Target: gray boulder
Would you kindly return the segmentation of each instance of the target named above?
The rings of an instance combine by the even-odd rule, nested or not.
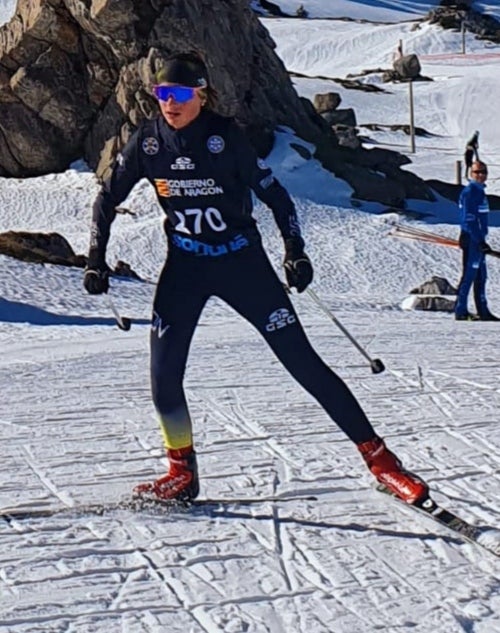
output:
[[[414,53],[409,55],[405,55],[394,60],[393,65],[394,70],[401,79],[414,79],[420,76],[421,66],[418,57]]]
[[[82,255],[76,255],[68,242],[64,237],[57,233],[47,233],[16,231],[9,231],[0,234],[0,254],[7,255],[26,262],[37,263],[48,263],[69,266],[74,266],[82,268],[86,265],[86,257]]]
[[[355,127],[357,126],[355,111],[351,108],[344,109],[335,109],[337,110],[323,112],[321,115],[324,120],[331,126],[340,125]]]
[[[341,97],[339,93],[327,92],[329,93],[319,93],[315,94],[313,102],[316,111],[320,114],[331,111],[335,110],[340,105],[341,101]]]
[[[429,295],[457,295],[457,289],[450,284],[446,278],[436,276],[432,276],[431,280],[425,282],[416,288],[410,291],[410,294]]]
[[[448,282],[445,278],[438,276],[432,276],[432,278],[410,291],[410,295],[413,295],[411,302],[411,307],[408,303],[407,306],[414,310],[454,312],[456,300],[457,289]]]
[[[423,296],[419,296],[413,304],[413,310],[437,311],[451,313],[453,313],[455,309],[455,300],[444,297],[437,297],[431,296],[427,297]]]

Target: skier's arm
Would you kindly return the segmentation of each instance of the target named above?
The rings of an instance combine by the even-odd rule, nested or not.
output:
[[[93,205],[90,245],[88,263],[88,268],[106,269],[105,254],[110,234],[110,227],[116,215],[116,208],[127,196],[133,187],[142,177],[142,172],[138,147],[139,130],[131,138],[117,158],[110,178],[104,183]]]
[[[295,239],[303,248],[304,244],[302,237],[295,207],[288,193],[285,189],[273,175],[272,170],[260,159],[244,133],[237,125],[233,124],[231,128],[231,140],[235,150],[239,176],[244,183],[254,191],[258,198],[268,206],[271,210],[284,241]]]
[[[463,212],[467,229],[473,241],[477,243],[484,241],[487,233],[487,213],[480,213],[480,200],[473,190],[464,190],[461,199],[461,204],[463,208]]]
[[[484,243],[488,234],[489,210],[489,206],[486,198],[486,194],[484,192],[481,200],[478,205],[478,221],[481,241]]]
[[[296,288],[299,293],[304,291],[313,279],[313,269],[310,261],[304,250],[304,241],[301,235],[295,207],[288,193],[274,177],[270,168],[258,158],[255,151],[241,130],[235,124],[234,131],[240,179],[255,192],[259,199],[270,207],[284,241],[285,249],[284,267],[288,286]]]

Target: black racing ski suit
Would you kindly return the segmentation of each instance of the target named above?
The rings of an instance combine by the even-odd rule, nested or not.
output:
[[[161,421],[166,447],[174,450],[192,445],[192,427],[183,388],[183,380],[190,342],[203,307],[211,295],[219,297],[255,326],[290,373],[324,408],[351,440],[357,444],[374,438],[375,432],[348,387],[320,358],[310,345],[288,296],[265,254],[252,212],[251,190],[270,207],[284,240],[294,239],[303,245],[294,205],[287,192],[273,176],[271,170],[259,159],[243,133],[234,121],[203,110],[194,121],[184,128],[175,130],[161,117],[143,122],[119,156],[111,177],[103,187],[94,204],[89,266],[105,266],[105,251],[116,208],[140,179],[145,178],[154,186],[159,202],[167,217],[165,223],[168,242],[168,257],[160,277],[154,302],[151,338],[151,375],[153,400]]]

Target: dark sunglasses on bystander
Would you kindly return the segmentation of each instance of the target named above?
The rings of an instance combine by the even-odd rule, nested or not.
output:
[[[166,102],[171,97],[178,103],[186,103],[194,97],[195,89],[190,87],[182,86],[175,86],[155,85],[153,88],[153,92],[158,100]]]

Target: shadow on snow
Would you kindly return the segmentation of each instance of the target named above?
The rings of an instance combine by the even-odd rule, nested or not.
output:
[[[50,312],[32,305],[0,298],[0,322],[11,323],[28,323],[34,325],[71,325],[84,326],[103,325],[116,326],[116,320],[112,317],[89,317],[73,315],[62,315]],[[150,324],[150,319],[131,319],[132,323],[139,324]]]

